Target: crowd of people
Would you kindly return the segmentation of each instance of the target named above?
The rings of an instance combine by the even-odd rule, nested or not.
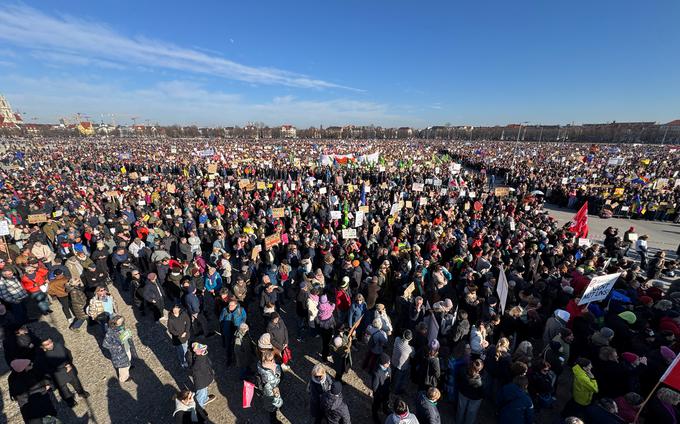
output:
[[[301,350],[312,348],[317,354],[307,383],[309,423],[351,423],[354,411],[343,396],[350,371],[363,378],[371,399],[371,420],[380,424],[478,423],[482,404],[492,409],[491,422],[529,424],[549,416],[557,422],[634,423],[647,395],[652,394],[640,415],[647,422],[678,423],[680,392],[656,384],[680,350],[680,285],[662,282],[675,277],[677,264],[661,251],[648,261],[646,244],[608,228],[603,245],[583,245],[568,226],[561,226],[542,208],[546,199],[577,209],[586,201],[605,210],[628,206],[630,215],[640,219],[678,220],[680,156],[666,146],[589,146],[559,143],[457,142],[429,140],[406,141],[83,139],[3,140],[0,206],[0,319],[5,359],[10,367],[9,390],[26,423],[58,422],[53,390],[70,407],[90,395],[78,378],[77,361],[66,346],[50,338],[38,339],[30,328],[48,314],[63,314],[69,325],[58,332],[94,327],[123,388],[134,377],[137,335],[122,313],[128,307],[167,329],[167,342],[175,347],[177,364],[191,377],[192,387],[179,388],[168,406],[176,423],[210,423],[221,407],[214,392],[214,352],[208,354],[208,340],[222,338],[225,366],[236,368],[241,381],[253,384],[256,402],[275,424],[289,407],[284,382],[297,367]],[[593,276],[620,273],[611,293],[602,301],[578,304]],[[607,166],[610,157],[624,160]],[[558,398],[569,391],[566,404]]]

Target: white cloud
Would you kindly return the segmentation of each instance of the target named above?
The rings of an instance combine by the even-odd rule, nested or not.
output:
[[[86,58],[92,66],[113,63],[185,71],[256,84],[277,85],[302,88],[359,90],[300,74],[273,68],[247,66],[195,48],[185,48],[167,42],[140,37],[132,38],[119,33],[103,24],[70,16],[52,17],[25,5],[4,5],[0,10],[0,39],[17,47],[28,49],[49,50],[62,56],[56,59],[69,59],[73,61],[75,57]]]
[[[203,85],[195,81],[175,80],[162,82],[140,89],[128,89],[110,80],[97,81],[71,78],[33,78],[20,75],[7,75],[0,83],[0,88],[12,104],[45,122],[56,122],[60,116],[70,116],[79,111],[99,121],[101,115],[107,117],[114,113],[118,122],[129,121],[130,116],[140,116],[139,123],[147,119],[164,124],[195,124],[204,126],[241,125],[249,121],[262,121],[270,125],[289,123],[299,126],[321,125],[372,124],[389,126],[396,125],[422,125],[423,121],[412,116],[395,114],[389,105],[343,98],[327,100],[313,100],[287,96],[275,97],[268,101],[256,102],[237,94],[209,90]]]

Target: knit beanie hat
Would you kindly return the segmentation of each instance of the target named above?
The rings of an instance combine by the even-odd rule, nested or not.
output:
[[[635,323],[637,319],[636,315],[633,312],[629,311],[624,311],[618,315],[621,319],[625,320],[627,323],[631,325]]]
[[[30,365],[31,361],[28,359],[13,359],[15,360],[11,361],[10,366],[15,372],[22,372]]]
[[[671,362],[675,359],[676,355],[675,352],[668,347],[666,346],[661,346],[660,351],[661,355],[667,362]]]
[[[639,359],[639,356],[634,353],[629,352],[625,352],[621,355],[624,360],[632,364]]]
[[[197,342],[193,342],[195,343],[192,343],[192,349],[194,353],[200,356],[207,354],[207,345],[202,344]]]
[[[258,341],[258,347],[261,349],[273,349],[273,345],[271,343],[271,336],[269,333],[265,333],[260,336],[260,337]]]

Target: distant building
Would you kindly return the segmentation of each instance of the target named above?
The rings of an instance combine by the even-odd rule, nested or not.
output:
[[[22,123],[22,118],[18,113],[14,113],[9,103],[4,96],[0,95],[0,127],[4,127],[15,128]]]
[[[397,135],[399,139],[405,139],[413,137],[413,129],[409,127],[400,127],[397,131]]]
[[[297,131],[295,127],[291,125],[287,124],[281,126],[281,137],[284,138],[296,138],[297,136]]]

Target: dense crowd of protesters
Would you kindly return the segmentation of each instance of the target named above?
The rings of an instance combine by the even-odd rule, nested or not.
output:
[[[374,423],[441,423],[439,402],[451,403],[457,424],[476,424],[482,403],[493,409],[498,423],[536,423],[538,410],[556,408],[558,389],[571,383],[570,399],[558,414],[567,422],[631,423],[680,348],[680,285],[665,287],[659,278],[674,278],[677,266],[660,252],[648,260],[646,240],[608,229],[603,245],[584,245],[542,209],[546,198],[577,209],[585,200],[611,210],[628,205],[630,215],[645,219],[677,219],[679,154],[663,146],[593,146],[547,143],[409,141],[207,140],[115,139],[106,140],[36,139],[5,142],[1,176],[0,233],[4,233],[0,256],[0,316],[5,357],[10,366],[9,389],[27,423],[57,415],[51,394],[54,388],[69,406],[88,396],[69,349],[51,339],[37,340],[30,324],[47,314],[63,314],[72,331],[94,325],[122,384],[134,378],[135,337],[112,293],[168,330],[168,342],[176,347],[178,364],[188,372],[194,387],[177,391],[173,416],[177,423],[209,423],[208,410],[219,410],[210,388],[216,378],[206,342],[210,336],[222,335],[225,365],[238,368],[241,379],[253,383],[271,422],[279,422],[279,411],[286,408],[285,380],[302,346],[315,346],[318,354],[308,382],[309,422],[350,423],[353,415],[343,397],[343,377],[349,372],[367,371]],[[664,386],[655,392],[641,414],[648,422],[678,423],[680,393]],[[594,275],[621,273],[609,297],[580,306],[579,299]],[[504,272],[509,286],[506,300],[496,290]],[[611,157],[623,158],[622,164],[606,165]],[[332,164],[320,164],[320,156],[332,157]]]

